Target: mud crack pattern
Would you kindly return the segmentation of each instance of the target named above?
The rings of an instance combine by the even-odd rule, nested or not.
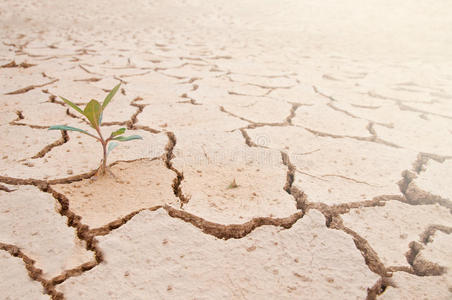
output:
[[[432,28],[451,28],[451,6],[447,3],[416,4],[367,1],[356,3],[293,1],[270,3],[251,0],[238,3],[173,1],[169,3],[133,0],[126,7],[122,1],[19,1],[9,0],[0,3],[0,125],[3,143],[0,152],[0,290],[7,299],[146,299],[153,298],[260,299],[265,297],[288,299],[450,299],[452,295],[452,192],[450,181],[452,166],[452,50],[444,31]],[[49,125],[66,124],[89,130],[89,124],[57,97],[62,95],[82,106],[94,98],[100,100],[119,81],[122,87],[104,114],[102,131],[110,132],[122,126],[145,140],[121,145],[108,157],[114,177],[95,178],[101,147],[88,137],[72,132],[46,131]]]

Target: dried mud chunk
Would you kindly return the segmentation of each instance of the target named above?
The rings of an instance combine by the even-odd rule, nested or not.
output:
[[[0,233],[0,241],[6,243],[15,245],[23,250],[28,256],[36,261],[35,266],[43,270],[43,276],[48,279],[60,274],[65,270],[73,268],[90,261],[94,259],[92,252],[85,249],[84,242],[78,239],[74,229],[67,226],[67,218],[62,216],[55,210],[56,200],[49,194],[39,191],[36,187],[28,186],[20,186],[16,191],[4,194],[0,199],[0,222],[2,225],[2,229]]]
[[[243,138],[238,132],[230,133],[207,132],[190,134],[186,132],[178,134],[175,150],[174,167],[185,175],[181,187],[184,194],[191,195],[191,199],[184,207],[187,211],[212,221],[224,224],[243,223],[254,217],[286,217],[296,212],[296,206],[293,197],[284,190],[286,182],[287,168],[282,162],[280,151],[258,148],[250,148],[243,142]],[[231,188],[231,183],[236,182],[235,188]]]
[[[92,228],[100,227],[127,215],[137,210],[149,208],[158,205],[169,203],[176,203],[177,199],[174,195],[171,185],[175,176],[171,170],[167,169],[164,163],[160,160],[141,160],[129,163],[120,163],[112,167],[111,170],[116,177],[115,178],[108,174],[94,180],[88,179],[68,184],[62,184],[53,186],[55,190],[63,194],[68,198],[71,211],[82,217],[81,222]]]
[[[143,299],[151,297],[190,298],[200,297],[222,299],[264,297],[289,299],[309,296],[314,299],[325,299],[340,294],[345,299],[364,299],[370,286],[378,279],[378,275],[371,272],[366,265],[363,258],[355,246],[351,237],[340,231],[327,229],[324,225],[325,220],[319,212],[312,211],[294,224],[292,228],[285,230],[272,226],[261,226],[244,238],[238,239],[221,240],[202,232],[197,228],[176,218],[171,218],[163,209],[154,212],[143,211],[122,227],[106,236],[99,237],[100,246],[105,253],[106,262],[78,277],[72,277],[57,287],[69,299],[84,299],[103,296],[110,292],[110,297],[117,299],[130,297],[131,290],[135,299]],[[167,289],[170,282],[172,289]]]

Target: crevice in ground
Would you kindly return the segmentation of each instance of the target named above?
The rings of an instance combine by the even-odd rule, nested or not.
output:
[[[18,126],[25,126],[29,127],[33,129],[48,129],[48,126],[36,125],[28,124],[20,122],[21,120],[25,119],[23,112],[18,110],[19,111],[16,111],[17,118],[13,120],[9,123],[9,125]]]
[[[334,110],[342,113],[345,114],[345,115],[355,119],[363,119],[355,115],[344,109],[339,108],[336,106],[331,102],[330,102],[326,104],[332,109]]]
[[[94,72],[90,71],[87,67],[81,64],[79,64],[79,67],[84,71],[89,74],[94,75],[101,75],[101,74]]]
[[[291,107],[289,115],[286,117],[285,122],[288,125],[293,125],[292,122],[293,119],[296,115],[296,110],[302,105],[301,103],[297,103],[291,102],[292,107]]]
[[[153,70],[156,72],[162,75],[167,77],[176,79],[180,80],[187,79],[187,77],[185,76],[181,76],[173,75],[162,72],[160,71],[164,71],[168,69],[175,69],[173,68],[167,68],[157,67]]]
[[[420,276],[438,276],[442,275],[446,272],[446,268],[430,261],[428,261],[419,256],[420,253],[424,248],[422,244],[413,240],[409,245],[409,250],[405,255],[407,259],[407,262],[411,265],[415,275]]]
[[[42,89],[41,91],[44,93],[49,95],[49,99],[46,102],[58,104],[64,107],[69,109],[66,103],[60,100],[58,100],[56,95],[48,91],[50,90],[46,89]],[[84,105],[87,103],[77,102],[72,102],[75,104],[79,106]]]
[[[79,79],[75,79],[72,81],[77,82],[97,82],[103,79],[95,77],[91,77],[89,78]]]
[[[32,67],[37,65],[35,64],[31,64],[24,62],[17,64],[14,60],[9,63],[5,64],[1,66],[0,67],[1,68],[27,68]]]
[[[366,263],[371,271],[383,277],[391,277],[391,273],[389,272],[381,261],[377,253],[373,249],[367,241],[357,233],[343,224],[342,218],[338,215],[332,217],[331,221],[328,227],[329,228],[340,230],[346,233],[352,237],[357,249],[359,250],[364,258]]]
[[[292,124],[292,120],[296,114],[296,110],[303,104],[299,103],[291,103],[292,105],[289,116],[282,122],[269,123],[263,122],[255,122],[246,118],[244,118],[226,110],[223,106],[220,106],[220,111],[225,113],[232,117],[237,118],[250,124],[239,129],[244,137],[245,141],[248,146],[255,147],[256,145],[251,142],[251,139],[247,138],[247,134],[244,134],[244,129],[254,129],[267,126],[272,127],[278,127],[293,126],[302,128],[317,136],[323,137],[340,138],[348,138],[357,140],[361,141],[377,143],[383,145],[395,148],[402,148],[402,147],[393,143],[384,140],[378,137],[376,132],[373,128],[374,122],[370,121],[366,128],[371,135],[366,137],[345,135],[340,135],[327,133],[311,129],[306,127]],[[377,123],[380,125],[387,127],[391,125]]]
[[[448,119],[452,119],[452,116],[445,115],[427,111],[415,108],[399,102],[400,103],[397,103],[400,110],[404,111],[408,111],[420,113],[424,114],[429,115],[435,116]]]
[[[381,195],[370,200],[333,205],[329,205],[319,202],[311,203],[306,200],[307,211],[310,209],[314,209],[320,211],[324,216],[326,220],[326,226],[331,229],[339,230],[351,236],[354,242],[356,247],[360,252],[365,261],[366,264],[371,271],[380,276],[380,278],[374,286],[368,289],[367,298],[365,299],[376,299],[377,295],[383,293],[387,286],[392,285],[390,278],[394,269],[385,267],[375,250],[371,246],[368,241],[350,228],[344,225],[343,221],[340,215],[347,213],[352,209],[355,209],[365,207],[371,207],[384,206],[387,201],[395,200],[398,201],[404,201],[403,197],[398,195]]]
[[[440,117],[448,119],[452,119],[452,116],[431,112],[419,109],[407,105],[404,103],[418,103],[429,104],[433,101],[425,102],[409,101],[405,100],[401,100],[396,98],[384,96],[376,93],[368,91],[368,96],[379,99],[388,100],[393,102],[398,106],[401,111],[409,111],[413,112],[418,113]]]
[[[217,238],[227,240],[232,238],[239,239],[246,236],[257,228],[264,225],[282,227],[288,229],[300,219],[303,217],[304,213],[299,211],[287,217],[280,218],[268,217],[256,217],[247,222],[240,224],[232,224],[226,225],[208,221],[202,218],[183,210],[167,205],[162,206],[158,205],[150,208],[142,209],[132,212],[125,216],[101,227],[90,230],[90,234],[97,236],[101,236],[109,234],[112,231],[124,225],[139,213],[146,210],[155,211],[159,209],[164,209],[170,217],[180,219],[196,227],[206,234],[212,235]]]
[[[351,181],[356,183],[363,184],[374,187],[382,187],[377,185],[376,185],[363,181],[362,181],[352,178],[338,174],[324,174],[326,175],[321,175],[321,177],[335,177],[340,178]]]
[[[135,125],[138,121],[138,115],[143,112],[144,108],[148,105],[146,104],[140,104],[136,102],[140,101],[144,99],[140,97],[136,97],[131,101],[129,105],[135,107],[136,109],[135,113],[131,116],[129,120],[120,122],[115,121],[109,122],[103,122],[102,125],[105,126],[113,126],[111,125],[125,126],[130,130],[143,130],[155,134],[162,132],[160,131],[152,128],[148,126],[142,125]]]
[[[321,202],[309,202],[309,209],[315,209],[321,211],[327,218],[327,222],[331,222],[332,218],[339,215],[348,213],[352,209],[356,209],[368,207],[378,207],[385,206],[386,202],[391,201],[395,201],[406,202],[402,196],[398,195],[382,195],[374,197],[372,200],[368,200],[353,202],[349,202],[341,204],[328,205]]]
[[[374,135],[366,137],[354,136],[333,134],[322,132],[305,127],[301,127],[315,135],[323,137],[340,138],[348,138],[357,140],[361,141],[377,143],[380,144],[395,148],[403,148],[395,144],[384,140]],[[372,128],[369,124],[367,129],[371,132]]]
[[[378,295],[381,295],[389,286],[393,287],[397,287],[396,286],[391,279],[392,278],[384,277],[380,277],[374,285],[370,288],[369,289],[368,287],[366,300],[376,300]]]
[[[371,109],[373,110],[376,109],[380,108],[382,106],[378,106],[364,105],[360,105],[351,103],[351,105],[358,108]]]
[[[191,98],[188,100],[182,101],[178,101],[178,103],[185,104],[199,105],[203,105],[200,103],[196,102],[196,100]]]
[[[314,92],[319,95],[325,98],[326,98],[331,101],[336,102],[338,101],[333,97],[328,95],[327,95],[319,90],[314,84],[312,87]]]
[[[420,236],[420,240],[423,244],[427,244],[431,242],[431,237],[437,232],[435,231],[440,231],[446,234],[452,234],[452,227],[450,227],[442,225],[431,225],[427,227],[427,228]]]
[[[444,207],[448,208],[452,214],[452,201],[448,199],[442,198],[442,197],[423,190],[418,187],[414,181],[417,176],[414,172],[408,170],[402,171],[402,179],[398,182],[399,188],[401,192],[405,197],[407,199],[407,203],[413,205],[430,205],[437,204]]]
[[[410,250],[405,254],[411,267],[401,266],[397,266],[385,267],[378,255],[364,238],[350,228],[345,226],[340,215],[348,213],[352,209],[356,209],[366,207],[372,207],[385,206],[386,202],[391,201],[399,201],[407,204],[407,200],[404,196],[398,195],[381,195],[370,200],[333,205],[329,205],[319,202],[307,202],[307,210],[311,209],[315,209],[321,212],[326,218],[326,226],[331,229],[341,230],[352,237],[357,248],[361,253],[370,270],[380,276],[379,280],[373,287],[368,289],[368,295],[366,299],[376,299],[377,295],[383,293],[387,286],[394,286],[390,278],[393,272],[401,271],[420,276],[434,276],[443,274],[445,269],[437,264],[417,258],[418,253],[423,249],[421,244],[417,242],[413,242],[409,244]],[[429,240],[429,238],[437,229],[447,233],[452,232],[452,228],[444,226],[431,225],[421,236],[421,240]]]
[[[374,128],[374,122],[369,122],[366,128],[372,136],[376,137],[377,135],[377,134]]]
[[[90,123],[84,118],[80,116],[76,115],[71,112],[69,108],[67,108],[66,111],[66,115],[68,115],[70,117],[81,121],[87,125],[90,125]]]
[[[124,78],[133,77],[146,75],[152,72],[150,71],[145,71],[145,72],[133,74],[124,74],[117,76],[120,78]]]
[[[12,192],[16,190],[13,190],[4,185],[0,184],[0,191],[9,192],[7,193]]]
[[[123,217],[113,221],[101,227],[96,228],[92,229],[89,231],[91,235],[98,236],[103,236],[108,234],[112,231],[119,228],[124,225],[129,221],[136,215],[145,210],[155,211],[156,210],[163,207],[160,205],[149,208],[143,208],[132,212]]]
[[[241,133],[245,140],[246,145],[250,147],[263,147],[267,148],[264,146],[258,145],[252,141],[252,140],[245,129],[244,128],[240,128],[242,129],[239,129]]]
[[[168,215],[174,218],[178,218],[188,223],[190,223],[205,233],[225,240],[232,238],[239,239],[244,237],[260,226],[269,225],[281,227],[288,229],[300,219],[303,217],[304,213],[300,211],[295,213],[288,217],[283,218],[261,217],[256,217],[245,223],[241,224],[235,224],[225,225],[207,221],[197,216],[182,210],[179,210],[167,205],[162,208],[167,211]]]
[[[54,83],[58,81],[60,79],[55,79],[51,81],[43,84],[36,85],[32,85],[22,88],[15,90],[11,92],[5,93],[5,95],[13,95],[25,93],[36,88],[38,88],[46,86]]]
[[[165,148],[165,154],[163,155],[163,159],[165,166],[176,174],[176,177],[174,178],[172,186],[174,195],[180,200],[180,207],[182,208],[184,204],[188,203],[191,197],[190,195],[185,195],[182,190],[181,186],[184,179],[184,176],[182,172],[176,169],[173,165],[172,160],[174,157],[173,151],[175,146],[177,142],[176,137],[173,132],[165,132],[168,138],[168,142]]]
[[[45,280],[42,275],[43,271],[35,266],[35,261],[22,252],[20,248],[14,245],[7,244],[0,242],[0,250],[8,252],[11,256],[19,258],[23,261],[27,270],[29,276],[31,280],[39,282],[42,285],[44,293],[50,296],[52,300],[60,300],[64,299],[63,294],[56,291],[54,284],[50,281]]]
[[[367,128],[369,131],[371,135],[376,136],[378,136],[373,128],[374,123],[375,124],[386,127],[387,128],[393,128],[393,124],[389,123],[388,124],[386,123],[376,122],[372,120],[365,118],[360,117],[344,109],[342,109],[333,104],[334,103],[330,101],[330,102],[326,104],[332,109],[334,110],[342,113],[349,117],[356,119],[364,120],[369,122],[369,124]]]
[[[386,288],[391,281],[392,272],[384,266],[378,255],[368,242],[362,237],[357,233],[351,229],[345,226],[342,219],[338,214],[334,216],[330,217],[330,221],[327,225],[328,228],[342,231],[351,236],[354,242],[356,247],[360,252],[364,259],[366,264],[371,271],[380,276],[380,278],[375,285],[368,290],[367,299],[376,299],[376,296],[384,292]]]
[[[267,92],[264,96],[270,95],[269,94],[273,91],[279,89],[290,89],[294,87],[298,84],[298,81],[295,85],[285,86],[273,86],[261,84],[245,82],[234,80],[230,77],[230,75],[235,74],[240,74],[238,73],[227,72],[227,73],[223,75],[230,80],[229,81],[237,83],[240,83],[245,85],[254,86],[267,90]],[[291,77],[281,76],[276,76],[279,77],[289,78]],[[261,76],[253,75],[256,77],[264,77],[266,76]],[[275,77],[269,77],[272,78],[277,78]]]
[[[33,159],[42,158],[54,148],[62,145],[69,141],[69,136],[65,130],[61,130],[61,138],[60,138],[54,142],[46,146],[36,154],[31,158]]]
[[[142,112],[147,105],[148,104],[139,104],[135,102],[139,101],[143,99],[140,97],[136,97],[131,101],[129,105],[135,107],[136,109],[135,113],[131,116],[129,120],[125,121],[121,121],[103,122],[102,125],[107,126],[117,125],[121,126],[125,126],[130,130],[134,129],[134,125],[136,124],[138,120],[137,119],[138,115]]]
[[[178,101],[178,103],[188,104],[197,105],[201,105],[203,104],[199,103],[194,99],[190,97],[185,93],[183,93],[180,97],[185,99],[189,99],[188,100]]]
[[[416,275],[414,271],[411,266],[390,266],[386,268],[388,269],[387,270],[391,272],[404,272],[412,275]]]
[[[291,163],[290,159],[288,154],[282,151],[281,152],[281,156],[282,162],[287,168],[286,178],[286,182],[283,188],[287,193],[293,197],[296,203],[296,208],[302,210],[305,214],[307,211],[307,203],[308,205],[307,195],[300,189],[293,185],[295,178],[296,166]]]
[[[227,114],[232,117],[239,119],[248,123],[255,124],[255,122],[245,118],[239,116],[233,113],[228,111],[222,106],[219,107],[219,108],[221,112],[223,112]]]
[[[195,82],[204,79],[200,77],[191,77],[191,78],[184,82],[180,82],[179,84],[191,84],[192,86],[192,90],[190,91],[196,91],[199,87],[199,85],[194,83]],[[217,67],[216,65],[213,66]]]
[[[421,152],[422,153],[419,153],[416,160],[413,164],[413,171],[419,174],[424,171],[425,171],[429,160],[433,160],[437,162],[442,163],[446,160],[452,158],[452,156],[442,156],[434,154]]]
[[[228,111],[222,106],[220,106],[220,111],[227,114],[232,117],[239,119],[248,123],[250,124],[245,127],[241,128],[238,130],[245,129],[254,129],[260,127],[269,126],[280,127],[289,126],[293,126],[292,121],[296,114],[296,110],[301,106],[304,105],[300,103],[290,102],[291,106],[291,108],[289,112],[289,115],[285,118],[283,122],[256,122],[246,118],[240,116]]]
[[[255,95],[243,93],[236,92],[228,90],[227,93],[230,95],[237,96],[250,97],[254,97],[271,98],[267,96],[268,94],[268,90],[265,94],[259,95]]]
[[[443,267],[436,263],[426,260],[420,256],[419,256],[425,245],[432,242],[432,237],[438,230],[446,234],[452,234],[452,227],[441,225],[429,225],[420,235],[420,242],[416,241],[412,241],[409,245],[409,250],[405,254],[407,261],[410,265],[411,268],[407,272],[411,271],[412,274],[419,276],[440,276],[447,272],[447,268]]]

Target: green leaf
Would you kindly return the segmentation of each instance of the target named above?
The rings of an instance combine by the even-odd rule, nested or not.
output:
[[[109,103],[118,90],[121,84],[120,82],[119,84],[114,87],[106,97],[104,100],[102,105],[102,109],[106,109],[105,108]]]
[[[86,106],[83,112],[83,113],[87,118],[89,121],[92,127],[96,129],[99,128],[99,124],[100,116],[102,112],[102,108],[99,102],[98,101],[93,99]]]
[[[125,134],[126,128],[121,128],[111,133],[110,137],[112,138],[123,134],[124,132]]]
[[[101,126],[103,116],[103,112],[101,112],[99,119],[99,126]]]
[[[63,125],[54,125],[49,127],[49,130],[63,130],[72,131],[76,131],[84,133],[88,133],[87,131],[77,128],[69,126]]]
[[[116,140],[121,142],[133,140],[140,139],[144,139],[141,136],[137,135],[131,135],[133,136],[129,136],[123,137],[125,136],[119,136],[112,139],[115,140]]]
[[[52,126],[47,130],[58,130],[75,131],[79,132],[92,136],[91,134],[84,130],[77,128],[69,126],[63,125],[54,125],[56,126]]]
[[[109,143],[107,153],[107,155],[116,147],[120,144],[115,142],[114,142],[110,142],[112,143]]]
[[[82,114],[84,114],[82,110],[82,109],[72,102],[65,98],[60,96],[61,99],[67,104],[77,111]]]

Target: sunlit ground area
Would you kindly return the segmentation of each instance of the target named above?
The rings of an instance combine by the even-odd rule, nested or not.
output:
[[[0,295],[6,299],[452,299],[452,4],[448,1],[299,1],[188,1],[102,0],[94,1],[4,0],[0,2],[0,254]],[[144,139],[118,143],[108,155],[106,175],[98,171],[103,155],[100,141],[80,131],[47,129],[54,125],[73,126],[106,140],[117,129]],[[118,83],[120,88],[105,109],[86,104],[95,98],[100,104]],[[103,118],[91,123],[95,109]]]

